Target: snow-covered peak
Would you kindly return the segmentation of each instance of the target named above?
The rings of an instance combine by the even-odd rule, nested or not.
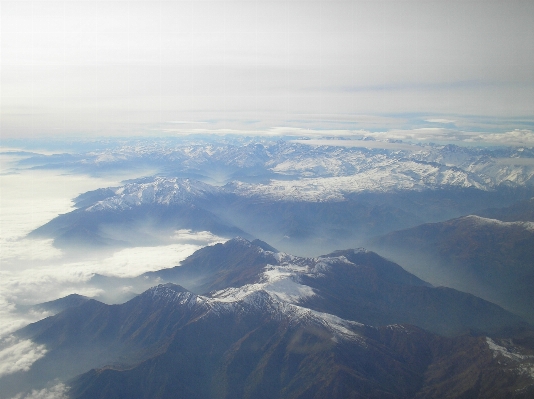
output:
[[[299,275],[310,273],[310,268],[304,266],[285,264],[283,265],[270,265],[266,266],[263,273],[261,274],[259,282],[242,286],[237,288],[232,287],[213,293],[212,298],[222,302],[233,302],[243,300],[250,295],[262,290],[278,300],[290,303],[299,303],[302,299],[316,295],[311,287],[301,284],[299,280]]]
[[[161,284],[151,288],[143,293],[142,297],[159,302],[165,302],[166,304],[185,305],[189,307],[193,307],[197,305],[202,305],[206,303],[206,299],[191,292],[184,289],[183,287],[168,283],[169,284]]]
[[[158,177],[151,181],[139,183],[130,183],[115,189],[115,195],[99,201],[85,210],[89,211],[112,210],[123,210],[146,204],[159,204],[166,205],[191,203],[195,200],[199,199],[206,198],[219,192],[217,188],[201,182],[189,179]]]
[[[345,339],[356,341],[360,341],[361,344],[365,345],[365,340],[357,333],[363,324],[343,319],[331,314],[315,311],[305,307],[292,303],[291,304],[272,292],[260,289],[256,290],[248,287],[240,293],[245,295],[233,295],[231,299],[222,292],[218,293],[223,297],[216,297],[208,298],[208,304],[211,308],[210,313],[222,314],[231,312],[238,313],[259,312],[264,315],[268,315],[272,318],[278,320],[287,320],[290,325],[305,325],[324,328],[332,334],[332,340]],[[235,290],[233,294],[238,293]]]
[[[530,231],[534,231],[534,222],[527,221],[505,222],[496,219],[486,218],[475,215],[469,215],[462,218],[463,219],[471,222],[479,226],[494,226],[506,228],[514,227],[518,227]]]
[[[315,311],[300,305],[302,299],[316,295],[312,288],[303,284],[298,280],[301,275],[310,275],[314,273],[314,266],[306,266],[290,264],[270,265],[266,266],[258,283],[248,284],[238,288],[230,288],[215,292],[208,296],[197,295],[175,284],[161,284],[146,291],[140,296],[141,300],[155,301],[158,306],[173,306],[186,307],[199,313],[199,317],[218,316],[232,314],[258,314],[277,320],[285,320],[291,325],[305,325],[324,328],[331,333],[334,341],[341,339],[359,340],[363,345],[365,340],[357,333],[363,324],[343,319],[332,314]]]
[[[340,176],[305,178],[294,180],[272,180],[265,184],[254,184],[239,182],[234,182],[225,186],[226,190],[245,197],[257,197],[275,200],[315,202],[332,202],[345,200],[348,194],[367,192],[389,192],[393,191],[434,189],[440,187],[459,187],[466,188],[470,187],[482,190],[488,190],[493,187],[492,183],[474,174],[455,167],[450,167],[431,163],[406,160],[387,160],[360,172],[349,175]]]

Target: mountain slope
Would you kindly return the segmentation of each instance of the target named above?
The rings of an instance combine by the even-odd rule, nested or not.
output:
[[[534,322],[534,226],[533,222],[507,222],[475,216],[467,216],[439,223],[427,224],[406,230],[392,233],[375,240],[370,246],[405,265],[417,274],[432,281],[467,291],[497,303],[516,312]]]
[[[25,389],[44,389],[52,381],[67,382],[71,399],[162,398],[210,398],[258,397],[273,398],[366,398],[447,397],[449,392],[483,398],[506,396],[526,399],[534,387],[534,334],[521,319],[486,301],[451,289],[435,288],[374,253],[364,250],[346,250],[315,258],[304,258],[278,252],[263,242],[237,238],[198,251],[176,268],[152,274],[152,279],[187,278],[206,290],[201,296],[173,283],[160,284],[123,304],[109,305],[90,300],[19,330],[6,342],[15,344],[8,352],[24,346],[39,352],[27,369],[0,375],[1,399],[11,398]]]
[[[521,324],[521,319],[492,304],[468,294],[444,287],[436,288],[405,271],[400,266],[366,250],[351,250],[339,251],[317,258],[306,258],[267,251],[244,239],[233,239],[225,243],[203,248],[183,261],[179,267],[144,274],[141,279],[157,282],[166,281],[179,284],[201,294],[209,293],[217,298],[239,298],[259,289],[266,290],[286,301],[302,305],[318,311],[334,314],[340,317],[376,326],[397,323],[410,323],[443,335],[453,335],[473,329],[493,333],[506,326]]]
[[[109,306],[94,302],[81,305],[77,315],[69,311],[28,327],[21,332],[48,346],[49,352],[39,366],[47,370],[57,368],[57,352],[76,349],[81,341],[99,348],[107,348],[106,357],[101,352],[91,361],[109,366],[89,371],[69,382],[71,398],[175,398],[177,394],[184,398],[322,398],[363,398],[448,397],[451,391],[461,395],[476,392],[472,397],[490,398],[505,395],[512,398],[527,398],[534,387],[532,374],[516,372],[524,367],[526,371],[534,361],[521,347],[516,345],[508,352],[496,341],[483,337],[462,336],[452,339],[435,335],[411,326],[392,325],[378,328],[363,325],[286,302],[264,290],[255,291],[239,299],[216,295],[212,297],[197,296],[178,286],[168,284],[152,288],[137,298],[123,305]],[[502,353],[517,353],[514,360],[505,358]],[[78,350],[71,355],[79,362],[82,353]]]
[[[186,178],[156,176],[125,182],[122,186],[99,189],[82,194],[74,199],[77,210],[59,216],[32,232],[29,236],[53,238],[56,246],[64,248],[75,245],[108,246],[156,245],[163,243],[176,229],[189,229],[195,231],[208,231],[224,237],[240,235],[244,237],[260,237],[287,251],[295,251],[307,255],[317,255],[342,246],[351,246],[369,236],[377,235],[427,222],[443,220],[478,211],[482,208],[506,205],[531,193],[530,188],[472,184],[454,176],[458,171],[442,172],[452,167],[435,165],[424,161],[382,160],[383,165],[350,175],[311,178],[303,177],[296,180],[294,176],[261,184],[235,181],[221,187]],[[438,178],[433,173],[445,174]],[[390,176],[391,168],[396,172]]]

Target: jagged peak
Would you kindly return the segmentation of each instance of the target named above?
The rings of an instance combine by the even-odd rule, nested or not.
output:
[[[156,204],[165,205],[189,203],[197,199],[218,193],[220,191],[217,187],[195,180],[187,178],[179,178],[175,177],[171,178],[157,176],[147,181],[143,180],[131,182],[117,188],[113,189],[114,195],[108,197],[95,203],[87,208],[86,211],[118,210],[130,209],[135,206],[139,206],[145,204]]]
[[[365,254],[374,253],[362,247],[358,248],[340,250],[336,250],[330,253],[325,255],[322,255],[318,258],[333,258],[346,257],[346,255],[354,255]]]
[[[365,324],[343,319],[337,316],[327,313],[317,311],[288,302],[270,292],[263,289],[258,289],[250,292],[240,298],[233,301],[226,301],[216,297],[207,299],[212,313],[217,314],[236,312],[240,313],[260,310],[264,314],[268,314],[272,318],[279,320],[285,319],[292,325],[300,324],[311,325],[327,329],[332,335],[332,340],[343,339],[356,340],[361,342],[361,344],[365,344],[364,340],[356,331]]]
[[[189,291],[183,287],[179,285],[171,283],[165,283],[150,288],[141,294],[140,297],[146,299],[155,300],[165,300],[169,302],[177,302],[183,303],[187,302],[196,301],[199,297],[195,294]]]
[[[240,236],[237,236],[225,242],[223,245],[228,246],[232,246],[236,245],[241,247],[252,248],[257,248],[264,252],[278,253],[279,251],[265,242],[258,239],[255,239],[251,241],[247,239]]]

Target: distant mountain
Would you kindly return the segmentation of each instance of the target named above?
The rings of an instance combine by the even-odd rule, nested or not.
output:
[[[75,201],[83,207],[59,216],[30,233],[30,237],[53,237],[55,245],[61,247],[78,246],[122,246],[159,244],[176,230],[187,229],[194,231],[209,231],[215,234],[228,237],[237,235],[248,236],[245,232],[225,221],[201,206],[203,201],[213,200],[213,195],[217,192],[216,188],[197,181],[186,179],[165,179],[157,178],[149,182],[131,183],[119,188],[98,190],[79,196]]]
[[[49,311],[54,313],[58,313],[69,308],[79,306],[84,303],[90,300],[90,298],[82,295],[72,294],[65,297],[35,305],[31,306],[31,310],[44,311]]]
[[[482,211],[476,212],[477,215],[488,218],[497,219],[501,221],[507,222],[526,221],[534,222],[534,198],[530,198],[530,199],[519,202],[508,207],[487,209]]]
[[[308,256],[321,254],[337,248],[364,245],[366,238],[431,222],[436,222],[478,212],[487,208],[499,208],[534,195],[534,151],[527,148],[471,148],[452,145],[421,145],[364,140],[290,140],[247,138],[219,138],[191,137],[185,140],[118,142],[114,147],[82,153],[31,157],[20,161],[22,167],[59,168],[74,172],[98,175],[124,170],[157,175],[124,182],[120,187],[103,188],[82,194],[74,200],[79,212],[62,215],[34,232],[33,236],[53,238],[56,246],[64,248],[75,245],[106,246],[157,245],[164,239],[155,233],[161,222],[167,228],[206,230],[224,237],[241,236],[249,238],[258,237],[285,251]]]
[[[404,265],[411,271],[430,281],[463,290],[492,301],[526,318],[532,322],[534,318],[534,222],[524,221],[504,222],[472,215],[439,223],[426,224],[406,230],[391,233],[373,241],[371,247]],[[506,209],[489,211],[485,213],[506,215],[515,220],[529,203]]]
[[[451,289],[435,288],[404,270],[400,266],[366,250],[346,250],[315,258],[303,258],[279,252],[264,242],[236,238],[225,243],[202,248],[177,267],[139,277],[147,281],[183,280],[206,292],[201,295],[174,283],[159,284],[122,305],[106,305],[92,299],[19,330],[13,337],[20,342],[40,348],[40,355],[27,370],[0,376],[3,391],[0,398],[10,398],[24,389],[41,389],[52,380],[67,382],[70,398],[194,398],[266,397],[270,398],[347,397],[435,398],[455,396],[528,398],[534,391],[534,376],[530,371],[534,366],[534,333],[521,319],[486,301]]]
[[[339,183],[337,187],[309,182],[311,188],[300,188],[292,182],[290,191],[274,189],[276,195],[272,196],[257,185],[234,183],[221,187],[212,186],[192,179],[154,177],[134,180],[119,187],[101,189],[85,193],[74,199],[78,209],[59,216],[32,232],[29,236],[53,238],[56,246],[63,248],[86,246],[104,247],[109,246],[160,245],[166,243],[175,230],[209,231],[223,237],[242,236],[247,238],[260,237],[289,252],[298,251],[306,255],[316,255],[330,251],[339,245],[352,246],[370,236],[377,235],[431,221],[443,220],[487,207],[507,204],[527,193],[507,188],[489,191],[464,186],[422,190],[406,187],[400,191],[380,192],[354,192],[346,183]],[[297,193],[306,193],[313,197],[293,196]],[[318,189],[322,194],[316,198],[311,194]],[[333,189],[335,194],[327,194]]]
[[[47,168],[61,168],[80,173],[101,174],[111,171],[130,170],[157,170],[159,174],[176,177],[187,177],[218,185],[234,181],[253,183],[255,187],[246,187],[247,195],[254,191],[275,198],[326,198],[326,193],[335,194],[345,191],[391,191],[407,189],[419,190],[433,188],[458,187],[471,187],[488,190],[501,186],[532,186],[534,182],[534,151],[530,148],[479,148],[450,145],[431,145],[362,140],[292,140],[245,138],[213,138],[191,137],[186,140],[176,141],[161,141],[149,140],[109,147],[109,143],[101,146],[107,149],[97,150],[92,148],[88,153],[39,155],[21,160],[20,165],[24,167]],[[288,180],[293,181],[288,186],[283,182]]]

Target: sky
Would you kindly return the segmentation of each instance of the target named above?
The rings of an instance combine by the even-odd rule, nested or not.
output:
[[[534,125],[534,7],[533,1],[438,1],[358,1],[274,1],[258,0],[236,1],[0,1],[1,42],[1,112],[0,139],[56,137],[147,136],[177,135],[194,132],[244,132],[254,134],[281,128],[380,132],[392,130],[434,129],[501,134],[513,131],[531,133]]]

